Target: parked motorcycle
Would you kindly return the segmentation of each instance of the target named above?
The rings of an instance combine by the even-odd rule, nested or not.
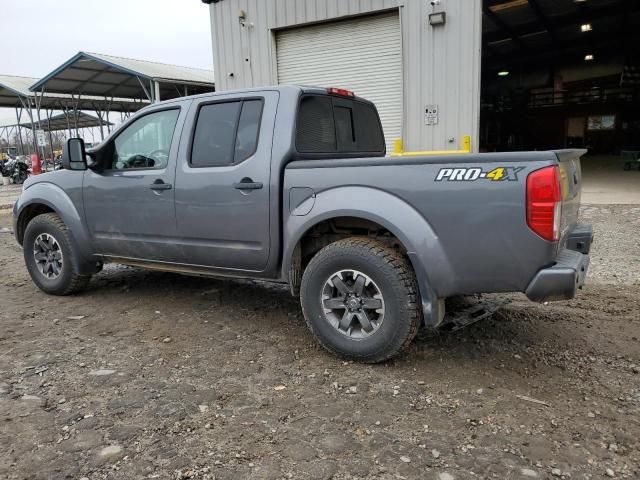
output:
[[[3,177],[11,178],[14,184],[22,184],[30,175],[29,166],[28,168],[27,164],[19,161],[15,158],[11,158],[5,161],[0,166],[1,173]]]
[[[54,159],[53,168],[54,171],[63,169],[62,160],[62,155],[59,155]]]

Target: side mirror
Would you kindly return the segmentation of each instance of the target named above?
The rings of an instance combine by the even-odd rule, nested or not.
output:
[[[73,170],[87,170],[87,165],[86,154],[84,141],[80,138],[70,138],[63,148],[63,152],[61,162],[64,169]]]

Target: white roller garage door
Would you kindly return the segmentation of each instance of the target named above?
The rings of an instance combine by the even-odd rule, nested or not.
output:
[[[391,151],[393,139],[401,137],[402,123],[403,90],[401,38],[398,13],[361,17],[354,19],[296,28],[276,33],[278,82],[282,84],[294,84],[346,88],[375,103],[379,111],[387,144],[387,152]]]

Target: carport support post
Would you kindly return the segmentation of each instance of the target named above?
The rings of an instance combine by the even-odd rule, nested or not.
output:
[[[46,109],[45,111],[47,116],[47,126],[50,145],[51,154],[52,162],[54,161],[54,154],[53,141],[50,122],[51,114],[53,110]]]
[[[23,98],[19,97],[23,108],[26,110],[30,120],[32,137],[31,142],[32,140],[32,145],[34,149],[33,151],[36,153],[38,152],[37,143],[35,136],[35,127],[33,119],[33,114],[29,98],[26,99],[28,105],[25,105]]]
[[[63,106],[62,102],[59,102],[59,105],[65,117],[67,125],[67,129],[69,137],[67,139],[73,138],[72,137],[72,133],[69,119],[68,108],[65,103]]]
[[[77,97],[72,93],[71,93],[71,97],[74,120],[74,127],[75,129],[76,137],[80,137],[80,136],[78,128],[78,122],[79,112],[78,108],[81,96],[79,94]]]
[[[40,96],[36,91],[35,97],[36,109],[36,110],[38,122],[38,129],[42,129],[42,123],[40,115],[40,109],[43,92],[43,89]],[[40,148],[42,155],[43,162],[44,162],[45,156],[45,150],[44,146],[40,147]],[[35,130],[33,133],[35,138],[36,137],[35,132]],[[44,163],[45,165],[45,172],[46,170],[46,163]],[[37,137],[36,139],[36,146],[37,144]]]
[[[23,142],[22,139],[21,124],[22,108],[16,106],[15,111],[16,113],[17,127],[19,142],[21,155],[25,155]]]
[[[99,120],[99,126],[101,141],[105,140],[104,139],[104,127],[103,123],[102,114],[99,110],[96,110]]]
[[[148,100],[152,103],[154,102],[153,97],[153,89],[151,89],[152,85],[152,82],[149,83],[150,90],[148,90],[144,83],[140,78],[140,77],[135,76],[138,81],[144,93]]]
[[[160,102],[161,101],[160,94],[160,85],[158,81],[154,81],[153,83],[154,91],[154,103]]]
[[[111,132],[111,127],[109,119],[111,107],[111,105],[113,101],[113,97],[111,97],[107,102],[105,112],[105,118],[106,122],[107,130],[110,135]]]
[[[99,120],[99,127],[101,140],[104,140],[103,118],[102,112],[92,101],[93,108]]]

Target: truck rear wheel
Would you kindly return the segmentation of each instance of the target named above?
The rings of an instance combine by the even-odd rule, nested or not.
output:
[[[23,243],[23,254],[28,271],[35,284],[46,293],[56,295],[66,295],[80,291],[85,288],[91,277],[90,275],[81,275],[77,273],[77,267],[72,251],[72,245],[67,227],[59,216],[53,212],[36,216],[30,221],[26,228]]]
[[[342,357],[369,363],[384,361],[396,355],[406,348],[415,336],[421,323],[418,292],[414,273],[407,259],[397,251],[375,240],[357,237],[352,237],[335,242],[322,249],[311,261],[304,272],[301,285],[301,302],[304,315],[310,329],[319,342],[328,350]]]

